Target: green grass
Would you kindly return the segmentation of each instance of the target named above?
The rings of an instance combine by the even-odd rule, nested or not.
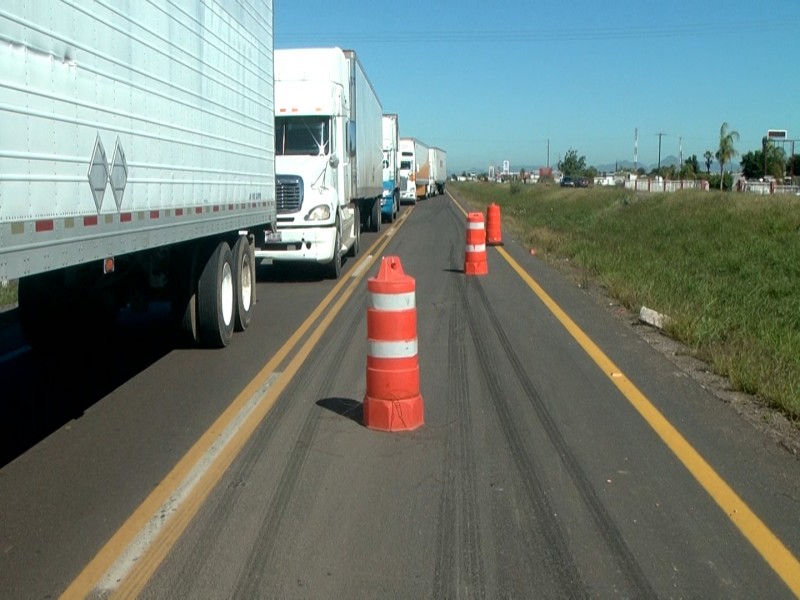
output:
[[[454,183],[452,189],[471,203],[483,207],[494,201],[500,205],[504,229],[541,254],[568,259],[628,308],[637,312],[643,305],[672,317],[667,333],[688,346],[697,356],[707,361],[717,373],[728,377],[736,389],[753,394],[797,422],[800,418],[800,197],[764,197],[729,193],[690,191],[666,194],[637,194],[617,188],[563,189],[554,186],[526,185],[512,193],[507,184]]]
[[[15,280],[5,285],[0,285],[0,310],[6,307],[16,304],[17,300],[17,284]]]

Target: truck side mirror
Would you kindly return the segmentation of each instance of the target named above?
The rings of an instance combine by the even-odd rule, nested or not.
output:
[[[336,155],[332,155],[329,159],[329,164],[333,169],[337,168],[339,164],[339,160],[337,156]]]

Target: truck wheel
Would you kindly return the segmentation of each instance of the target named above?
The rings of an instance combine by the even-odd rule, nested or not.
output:
[[[382,217],[381,213],[380,200],[375,198],[372,203],[371,210],[371,224],[370,231],[375,232],[379,232],[381,229],[381,223]]]
[[[354,241],[347,255],[351,257],[356,257],[360,249],[360,240],[361,222],[360,211],[358,207],[355,207],[354,210],[353,231]]]
[[[206,347],[223,347],[228,345],[232,337],[234,326],[235,300],[234,269],[233,256],[229,246],[226,242],[221,242],[216,246],[203,267],[198,281],[197,294],[197,314],[199,338],[202,345]]]
[[[236,310],[234,324],[235,331],[245,331],[249,325],[252,317],[253,307],[256,301],[255,253],[253,247],[246,236],[240,236],[233,248],[233,260],[236,303]]]
[[[197,309],[196,300],[198,259],[197,244],[183,245],[176,250],[171,263],[170,290],[172,319],[175,325],[177,344],[193,347],[199,345],[199,336],[197,328]]]
[[[395,191],[393,195],[393,209],[390,217],[391,221],[390,222],[394,223],[398,216],[400,208],[399,192]]]
[[[334,252],[332,260],[325,266],[325,274],[327,278],[336,280],[340,277],[342,264],[341,247],[341,240],[340,225],[337,221],[336,229],[336,233],[334,245]]]

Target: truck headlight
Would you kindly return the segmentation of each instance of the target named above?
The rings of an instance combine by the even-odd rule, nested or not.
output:
[[[331,216],[331,210],[329,205],[318,205],[309,211],[303,220],[310,221],[325,221],[330,220]]]

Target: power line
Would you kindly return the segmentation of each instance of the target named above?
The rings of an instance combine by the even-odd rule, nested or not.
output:
[[[763,33],[785,30],[794,31],[798,23],[778,21],[765,21],[733,22],[721,25],[717,23],[695,23],[655,26],[604,27],[580,29],[500,30],[469,30],[437,31],[435,36],[417,31],[397,32],[397,37],[406,41],[441,43],[471,42],[475,43],[516,42],[550,42],[666,38],[689,37],[728,36],[732,30]],[[345,40],[362,43],[385,43],[386,39],[382,33],[347,32],[334,34],[327,32],[289,32],[276,33],[276,44],[285,41],[295,45],[308,42],[321,43],[328,41],[335,43]]]

